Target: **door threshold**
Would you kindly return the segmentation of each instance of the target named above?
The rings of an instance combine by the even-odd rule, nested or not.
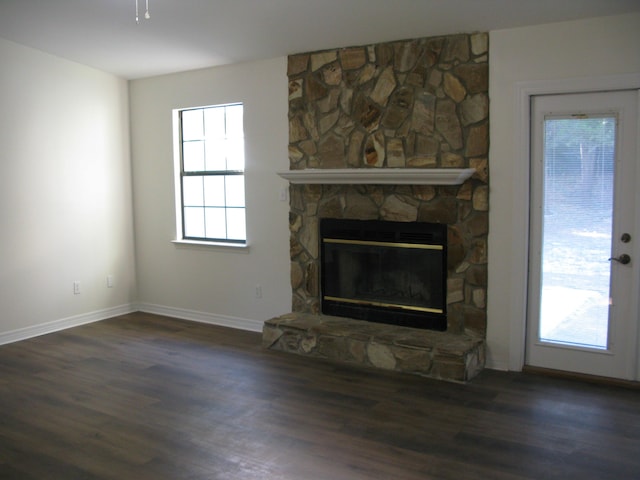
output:
[[[580,381],[588,383],[610,386],[621,387],[629,389],[640,390],[640,382],[636,381],[615,378],[592,375],[574,372],[565,371],[525,365],[522,369],[523,373],[544,376]]]

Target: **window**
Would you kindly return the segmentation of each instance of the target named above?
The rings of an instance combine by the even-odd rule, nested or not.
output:
[[[242,244],[246,244],[244,165],[243,104],[224,105],[178,110],[179,148],[179,196],[179,216],[181,217],[182,239],[199,241]]]

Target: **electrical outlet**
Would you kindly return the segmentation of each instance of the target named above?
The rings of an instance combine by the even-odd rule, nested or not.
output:
[[[80,281],[74,281],[73,284],[73,291],[74,295],[76,295],[80,294],[81,290],[80,289]]]
[[[262,297],[262,288],[260,284],[257,284],[255,288],[255,298],[257,299],[261,299]]]
[[[108,275],[106,281],[108,289],[109,288],[113,288],[114,284],[114,279],[113,275]]]

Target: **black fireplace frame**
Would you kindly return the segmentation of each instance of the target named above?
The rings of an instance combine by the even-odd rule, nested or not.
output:
[[[320,222],[319,234],[320,250],[320,266],[321,308],[323,314],[409,327],[442,331],[447,330],[446,291],[447,261],[447,226],[443,224],[420,222],[399,222],[376,220],[361,220],[322,218]],[[438,301],[428,308],[405,305],[389,305],[382,302],[354,302],[324,294],[331,290],[328,285],[327,263],[325,259],[331,256],[328,252],[332,244],[345,242],[361,245],[378,245],[389,246],[393,244],[404,245],[413,250],[412,245],[416,245],[419,253],[424,246],[426,254],[432,255],[430,263],[434,268],[435,277],[441,282],[437,285]],[[440,253],[440,257],[433,257],[434,252]]]

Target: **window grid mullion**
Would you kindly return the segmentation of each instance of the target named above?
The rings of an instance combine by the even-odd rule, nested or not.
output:
[[[221,176],[244,175],[245,171],[235,170],[233,171],[195,171],[183,172],[181,176]]]
[[[228,229],[228,225],[227,204],[227,182],[225,177],[223,180],[223,184],[224,206],[224,210],[223,208],[224,215],[225,237],[228,238],[229,234]],[[225,117],[225,121],[226,123],[226,119]]]
[[[204,177],[205,176],[201,177],[202,187],[202,203],[203,207],[202,209],[204,236],[206,239],[208,236],[207,232],[206,211],[206,205],[205,196],[206,198],[205,187]]]

